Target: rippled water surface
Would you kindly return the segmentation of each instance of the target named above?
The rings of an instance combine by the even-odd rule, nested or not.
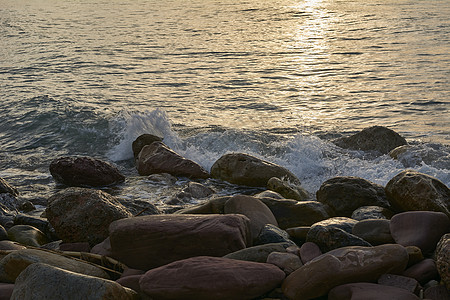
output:
[[[112,1],[0,0],[0,86],[1,90],[0,137],[0,175],[22,184],[22,177],[46,180],[48,162],[59,155],[76,154],[98,156],[117,161],[129,159],[130,144],[137,135],[146,132],[160,133],[171,147],[209,168],[220,155],[228,151],[244,151],[268,158],[294,170],[314,190],[322,180],[334,175],[358,175],[384,184],[401,167],[390,162],[340,161],[322,154],[331,151],[327,140],[373,125],[383,125],[395,130],[414,143],[421,142],[450,144],[450,17],[450,2],[446,0],[426,1],[357,0],[351,1],[326,0],[306,1],[278,0]],[[448,182],[448,172],[422,165],[421,169]]]

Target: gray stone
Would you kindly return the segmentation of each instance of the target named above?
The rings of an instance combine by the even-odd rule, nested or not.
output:
[[[271,253],[270,253],[267,259],[267,263],[272,264],[278,267],[285,272],[286,276],[290,274],[299,268],[303,265],[301,261],[299,256],[291,253],[281,252],[273,252]]]
[[[295,243],[289,239],[289,234],[285,231],[271,224],[267,224],[261,229],[260,233],[254,241],[254,245],[258,245],[272,243],[289,243],[295,246]]]
[[[438,244],[436,248],[436,253],[435,251],[437,269],[444,285],[450,290],[450,233],[446,233],[448,234],[443,235]]]
[[[283,196],[284,198],[296,200],[300,201],[309,199],[310,197],[309,193],[303,188],[299,185],[293,184],[286,180],[281,179],[276,177],[273,177],[268,180],[267,185],[268,189],[276,192]]]
[[[225,154],[214,163],[211,169],[211,175],[212,177],[240,185],[261,187],[265,187],[270,178],[274,177],[281,178],[285,178],[296,184],[300,184],[299,180],[295,175],[285,168],[275,164],[255,157],[247,154],[239,153],[233,153],[229,154]]]
[[[267,261],[269,254],[273,252],[286,252],[286,249],[292,245],[288,243],[270,243],[272,244],[267,244],[249,247],[226,255],[223,257],[225,258],[248,261],[259,262],[263,263]]]
[[[49,242],[49,241],[45,234],[38,229],[32,226],[28,225],[15,225],[8,230],[8,236],[10,240],[29,246],[39,247]]]
[[[367,219],[358,222],[354,226],[352,230],[352,234],[357,236],[363,239],[373,245],[379,245],[384,244],[395,243],[390,231],[390,221],[385,219]]]
[[[138,156],[138,155],[144,146],[149,145],[154,142],[157,141],[161,142],[163,140],[162,138],[152,134],[142,134],[133,141],[132,145],[132,149],[134,156],[135,160]]]
[[[28,299],[32,300],[51,299],[63,299],[67,300],[90,299],[119,299],[128,300],[139,299],[137,293],[130,289],[122,287],[119,283],[101,278],[74,273],[60,268],[42,263],[34,263],[26,268],[17,278],[11,298],[11,300],[19,300]]]
[[[390,219],[394,214],[392,211],[386,208],[378,206],[364,206],[357,209],[352,213],[351,218],[360,221],[366,219]]]
[[[326,180],[320,187],[316,193],[317,201],[327,205],[330,207],[336,216],[343,216],[350,217],[355,210],[363,206],[379,206],[388,208],[390,205],[387,200],[386,194],[383,186],[373,183],[362,178],[347,176],[349,177],[336,177]]]

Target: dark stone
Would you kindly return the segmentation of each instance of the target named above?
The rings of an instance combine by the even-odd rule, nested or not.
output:
[[[420,262],[408,268],[404,271],[402,275],[408,277],[416,279],[419,283],[423,285],[431,280],[438,280],[439,276],[438,271],[436,267],[436,263],[431,259],[425,259]]]
[[[385,192],[382,186],[358,177],[335,177],[324,182],[316,193],[317,201],[327,205],[330,207],[336,216],[343,216],[350,217],[355,210],[363,206],[374,206],[389,207]]]
[[[413,278],[408,277],[399,275],[391,274],[385,274],[381,275],[377,282],[382,285],[391,286],[401,288],[415,294],[419,293],[421,287],[418,281]]]
[[[341,300],[346,299],[355,300],[359,299],[382,300],[390,299],[401,300],[419,300],[420,298],[414,294],[408,291],[401,288],[371,283],[360,282],[358,283],[352,283],[341,285],[336,287],[331,290],[328,296],[328,300]]]
[[[315,201],[299,201],[287,199],[282,200],[271,198],[259,198],[263,203],[267,205],[277,219],[278,225],[281,229],[285,229],[293,227],[306,226],[310,226],[315,223],[330,218],[326,208],[322,203]]]
[[[424,294],[424,299],[437,300],[450,300],[450,292],[445,286],[441,285],[435,285],[437,286],[432,286],[425,289]]]
[[[392,205],[393,208],[398,211],[433,211],[442,212],[450,217],[450,189],[443,183],[434,177],[411,170],[405,170],[393,177],[388,183],[385,188],[388,199]]]
[[[132,148],[135,160],[138,156],[138,155],[144,146],[149,145],[154,142],[156,141],[160,141],[164,140],[160,137],[150,134],[141,134],[132,144]]]
[[[318,245],[312,242],[305,242],[301,247],[299,251],[302,262],[305,264],[317,257],[321,255],[322,255],[322,251],[320,249]]]
[[[378,152],[382,154],[388,154],[389,152],[397,147],[407,144],[406,140],[394,131],[385,127],[381,126],[375,126],[366,128],[359,132],[351,136],[339,138],[333,141],[336,145],[342,148],[356,150],[370,151],[374,151]]]
[[[263,263],[267,261],[268,256],[273,252],[287,252],[288,247],[291,247],[291,243],[272,243],[270,244],[266,244],[249,247],[230,253],[222,257],[231,259],[248,261],[259,262]]]
[[[118,202],[116,198],[102,191],[83,188],[68,188],[55,194],[48,199],[48,205],[46,209],[46,215],[48,220],[55,230],[57,235],[65,242],[88,242],[92,246],[101,242],[108,236],[108,227],[112,221],[124,218],[131,217],[130,212]]]
[[[14,217],[14,225],[29,225],[34,227],[38,229],[44,233],[50,241],[51,240],[57,240],[58,238],[55,232],[55,231],[51,225],[48,221],[49,220],[39,217],[35,217],[23,214],[19,214]]]
[[[289,239],[289,236],[287,232],[271,224],[267,224],[261,229],[260,233],[254,241],[254,245],[259,245],[273,243],[291,243],[294,247],[295,243]]]
[[[140,175],[148,175],[158,173],[168,173],[175,176],[181,176],[191,178],[201,178],[205,179],[209,177],[209,173],[194,161],[185,158],[175,152],[161,142],[153,142],[152,144],[144,146],[140,152],[136,161],[138,171]]]
[[[262,160],[251,155],[240,153],[232,153],[230,154],[225,154],[214,163],[211,169],[211,175],[212,177],[240,185],[260,187],[265,187],[271,177],[284,178],[295,184],[300,184],[300,180],[295,175],[285,168],[270,162]]]
[[[339,248],[349,246],[360,246],[371,247],[372,245],[366,241],[339,228],[332,226],[328,227],[317,225],[313,225],[308,233],[306,241],[309,242],[313,242],[317,244],[323,252],[327,252]]]
[[[0,178],[0,194],[5,193],[11,194],[13,196],[18,196],[19,194],[19,193],[16,188],[12,187],[8,182],[1,177]]]
[[[309,199],[310,197],[309,193],[305,190],[299,185],[293,184],[286,180],[281,179],[276,177],[273,177],[268,180],[267,184],[267,188],[272,191],[274,191],[278,193],[287,199],[291,199],[300,201]]]
[[[351,233],[363,239],[373,245],[379,245],[383,244],[394,243],[394,240],[390,232],[390,221],[385,219],[368,219],[357,222],[354,226]]]
[[[364,206],[357,209],[352,213],[351,218],[360,221],[366,219],[390,219],[394,214],[392,211],[386,208],[378,206]]]
[[[62,157],[52,161],[49,168],[51,174],[55,180],[55,181],[69,186],[88,187],[92,187],[109,186],[123,182],[125,178],[116,167],[104,161],[90,157],[78,157],[72,156],[70,157]]]
[[[450,291],[450,233],[443,235],[438,244],[436,248],[435,257],[436,255],[436,262],[437,268],[443,283]]]

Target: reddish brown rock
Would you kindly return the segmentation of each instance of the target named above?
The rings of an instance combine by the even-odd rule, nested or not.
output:
[[[392,178],[388,183],[385,188],[388,199],[396,211],[431,211],[442,212],[450,217],[450,189],[443,183],[434,177],[411,170],[405,170]]]
[[[252,241],[257,238],[263,228],[266,224],[270,224],[278,226],[277,220],[275,218],[273,214],[267,206],[262,202],[258,199],[254,197],[245,195],[236,195],[227,201],[224,206],[224,210],[225,214],[240,214],[244,215],[248,217],[250,221],[250,226]]]
[[[175,262],[149,271],[141,278],[140,283],[141,290],[152,299],[162,300],[166,299],[205,300],[253,299],[265,294],[275,288],[281,283],[285,276],[284,272],[277,267],[270,264],[241,261],[223,258],[209,257],[201,256],[203,257],[195,257]]]
[[[303,263],[304,264],[305,264],[310,261],[319,256],[323,254],[322,253],[319,247],[316,243],[310,242],[305,242],[301,247],[299,253],[300,251],[300,256]]]
[[[425,259],[420,262],[410,267],[404,271],[402,275],[408,277],[416,279],[419,283],[424,284],[434,279],[436,280],[439,279],[439,276],[436,264],[433,259]]]
[[[138,156],[138,155],[144,146],[149,145],[154,142],[157,141],[161,142],[162,140],[162,138],[151,134],[141,134],[132,144],[132,148],[135,160]]]
[[[329,206],[333,211],[335,216],[341,216],[350,217],[355,210],[364,206],[379,206],[387,208],[389,205],[384,188],[380,185],[371,182],[362,178],[347,176],[349,177],[337,177],[326,180],[320,187],[316,193],[317,201]]]
[[[209,178],[209,173],[199,165],[193,161],[185,158],[175,152],[161,142],[153,142],[152,144],[144,146],[140,152],[136,161],[137,169],[140,175],[148,175],[158,173],[168,173],[175,176],[182,176],[192,178]]]
[[[272,264],[278,267],[282,270],[288,275],[303,265],[298,255],[292,253],[282,252],[274,252],[270,253],[267,259],[267,263]]]
[[[78,157],[72,156],[70,157],[62,157],[52,161],[49,168],[52,176],[58,182],[70,186],[91,186],[95,187],[100,186],[107,186],[123,182],[125,178],[116,167],[107,162],[90,157]]]
[[[436,300],[450,300],[450,292],[445,286],[441,285],[435,285],[437,286],[432,286],[426,289],[424,293],[424,297],[425,299]]]
[[[68,188],[57,193],[48,199],[48,205],[46,209],[46,215],[48,220],[55,230],[57,235],[66,243],[77,242],[87,242],[92,246],[103,241],[108,235],[108,227],[112,221],[123,218],[132,217],[126,208],[119,203],[114,197],[102,191],[83,188]]]
[[[143,275],[144,274],[141,274],[137,275],[133,275],[122,277],[115,281],[124,287],[129,288],[133,290],[139,294],[142,294],[142,292],[140,288],[139,282]]]
[[[388,273],[397,274],[403,271],[406,266],[408,259],[408,254],[403,246],[392,244],[370,247],[346,247],[334,250],[320,256],[299,268],[287,277],[284,281],[282,287],[284,294],[290,299],[308,299],[326,295],[333,288],[343,284],[357,282],[375,282],[383,274]]]
[[[397,300],[419,300],[420,298],[414,294],[405,290],[401,288],[370,283],[351,283],[349,284],[341,285],[336,287],[332,289],[328,295],[328,300],[363,300],[361,299],[380,300],[394,299]]]
[[[241,185],[252,186],[265,187],[268,181],[273,177],[280,178],[284,178],[290,181],[291,183],[299,185],[300,181],[295,175],[285,168],[270,162],[262,160],[251,155],[240,153],[232,153],[230,154],[225,154],[214,163],[211,169],[211,176],[228,182]]]
[[[420,211],[411,211],[398,214],[393,216],[390,222],[390,226],[391,234],[395,241],[395,242],[404,246],[416,246],[420,248],[425,255],[433,252],[442,235],[450,231],[450,220],[446,214],[440,212]]]
[[[200,255],[215,256],[221,256],[244,248],[250,243],[249,224],[248,218],[242,215],[181,215],[153,215],[123,219],[113,222],[109,228],[111,247],[115,258],[132,268],[147,270],[178,260]]]
[[[0,283],[0,300],[8,300],[10,299],[14,288],[14,284],[6,283]]]
[[[446,287],[450,290],[450,234],[445,234],[440,240],[436,249],[436,260],[437,268],[442,280]]]

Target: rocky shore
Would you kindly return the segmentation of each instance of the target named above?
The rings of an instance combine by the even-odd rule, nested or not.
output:
[[[162,138],[147,134],[138,137],[132,145],[137,171],[143,178],[169,184],[181,177],[190,179],[186,188],[171,200],[178,208],[164,212],[151,203],[119,199],[107,193],[104,188],[119,185],[126,179],[113,164],[91,157],[59,157],[50,164],[49,170],[55,181],[65,187],[47,199],[45,211],[38,215],[33,203],[21,201],[19,191],[0,177],[0,299],[215,299],[340,299],[450,299],[450,188],[431,176],[407,169],[395,175],[385,187],[357,177],[336,177],[326,180],[314,195],[302,188],[300,180],[286,168],[244,153],[231,153],[218,158],[209,172],[193,161],[182,157],[165,145]],[[409,146],[397,133],[377,125],[335,142],[340,147],[367,151],[374,155],[391,155],[394,159]],[[265,191],[250,195],[219,196],[201,182],[206,178],[247,187],[265,187]],[[188,205],[191,198],[200,199],[196,205]]]

